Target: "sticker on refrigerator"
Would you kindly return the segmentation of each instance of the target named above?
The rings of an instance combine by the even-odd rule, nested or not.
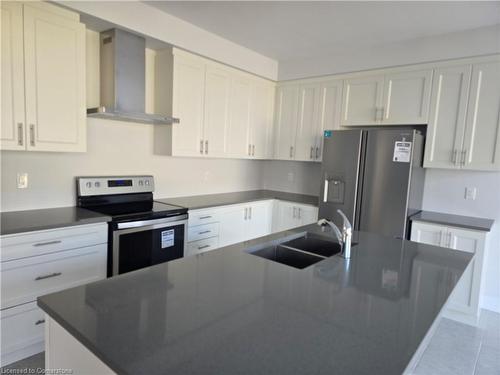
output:
[[[393,157],[393,161],[396,162],[406,162],[406,163],[410,162],[411,154],[411,150],[412,142],[400,141],[395,142]]]
[[[330,130],[325,130],[324,133],[324,137],[327,138],[331,138],[332,136],[332,131]]]
[[[162,250],[164,248],[170,247],[174,245],[174,230],[172,229],[170,230],[162,231],[161,234],[161,246]]]

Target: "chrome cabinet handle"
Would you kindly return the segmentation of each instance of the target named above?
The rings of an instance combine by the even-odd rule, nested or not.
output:
[[[200,154],[203,154],[203,144],[204,144],[203,140],[200,140]]]
[[[451,232],[448,232],[448,242],[447,247],[450,248],[451,248],[451,244],[452,234]]]
[[[244,220],[247,220],[248,218],[248,208],[245,208],[244,211]]]
[[[34,124],[30,124],[30,144],[31,146],[35,146],[35,131],[34,126],[35,128]]]
[[[63,242],[60,240],[53,240],[55,241],[51,241],[39,243],[33,244],[34,247],[37,247],[50,245],[57,244]]]
[[[198,232],[199,235],[210,233],[211,233],[211,230],[208,230],[204,231]]]
[[[205,154],[208,154],[208,140],[205,140]]]
[[[252,207],[249,207],[249,218],[251,221],[252,217]]]
[[[251,156],[251,144],[248,144],[248,156]]]
[[[37,281],[50,278],[55,277],[62,275],[62,273],[60,272],[57,272],[50,274],[36,277],[35,280],[36,281]]]
[[[466,162],[466,158],[467,150],[465,149],[466,150],[462,150],[461,155],[461,165],[464,166],[465,166]]]
[[[384,119],[385,108],[383,107],[381,108],[380,109],[381,114],[380,121],[383,121]]]
[[[198,250],[204,249],[207,248],[208,248],[212,245],[201,245],[203,246],[198,246]]]
[[[438,242],[439,246],[441,246],[443,234],[442,230],[440,230],[439,233],[439,238]]]
[[[296,207],[293,207],[293,218],[296,218]]]
[[[255,145],[252,145],[252,156],[255,156]]]
[[[24,142],[23,138],[23,122],[22,124],[21,122],[17,124],[18,128],[18,145],[22,146]]]
[[[377,107],[375,107],[375,112],[374,117],[375,121],[378,121],[378,117],[379,111],[380,109]]]
[[[291,159],[294,155],[294,147],[292,146],[290,146],[290,157]]]
[[[314,147],[311,146],[310,151],[310,159],[313,159],[313,155]]]
[[[45,323],[45,319],[39,319],[41,320],[37,320],[35,323],[35,325],[39,325]]]
[[[298,208],[298,218],[300,221],[301,217],[301,208]]]
[[[457,152],[458,152],[456,149],[452,151],[452,162],[455,166],[457,163]]]
[[[319,159],[319,147],[316,147],[316,159]]]
[[[212,216],[208,215],[210,216],[205,216],[199,217],[200,220],[212,218]]]

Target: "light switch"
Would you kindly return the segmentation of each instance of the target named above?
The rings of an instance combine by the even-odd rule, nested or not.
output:
[[[28,186],[28,174],[26,173],[18,173],[17,176],[17,188],[22,189],[27,188]]]
[[[465,192],[465,199],[468,200],[474,200],[476,199],[476,195],[477,191],[476,187],[466,187]]]

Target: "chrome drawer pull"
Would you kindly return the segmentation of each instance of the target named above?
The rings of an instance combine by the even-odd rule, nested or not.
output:
[[[208,248],[211,246],[209,245],[202,245],[204,246],[199,246],[198,248],[199,250],[203,249]]]
[[[208,219],[213,217],[211,216],[201,216],[203,217],[199,217],[199,219]]]
[[[60,272],[57,272],[50,274],[36,277],[35,280],[36,281],[37,281],[50,278],[55,277],[62,275],[62,273]]]
[[[30,144],[31,146],[35,146],[35,133],[34,124],[30,124],[29,131],[30,129]]]
[[[23,127],[23,123],[18,123],[18,145],[21,146],[22,146],[24,142]]]
[[[35,247],[50,245],[57,244],[63,242],[60,240],[53,240],[55,241],[51,241],[39,243],[33,244],[34,248]]]
[[[37,325],[45,323],[45,319],[40,319],[39,321],[38,319],[35,323],[35,325]]]
[[[207,230],[205,231],[199,232],[198,234],[200,235],[204,234],[211,233],[211,230]]]
[[[203,154],[203,142],[204,144],[203,140],[200,140],[200,154]]]

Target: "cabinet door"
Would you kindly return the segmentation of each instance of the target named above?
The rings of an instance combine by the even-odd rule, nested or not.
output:
[[[256,238],[270,234],[271,230],[272,206],[272,201],[262,202],[250,204],[248,207],[248,213],[247,217],[245,239],[247,240]]]
[[[459,159],[462,146],[465,126],[465,119],[466,113],[471,71],[471,65],[464,65],[462,66],[456,66],[440,68],[434,71],[434,76],[431,101],[424,160],[424,167],[447,168],[459,168]]]
[[[474,253],[475,255],[473,259],[465,271],[454,290],[449,303],[448,308],[457,311],[472,315],[477,315],[479,307],[479,297],[485,241],[485,234],[482,232],[450,227],[448,228],[449,238],[449,246],[453,249]]]
[[[413,125],[418,124],[428,124],[429,104],[431,91],[432,69],[426,70],[412,71],[389,74],[385,75],[383,109],[383,117],[382,124],[393,124],[398,125],[409,124]]]
[[[477,170],[500,170],[500,61],[498,58],[493,61],[473,65],[472,72],[471,89],[469,99],[464,143],[461,158],[463,168]]]
[[[316,136],[317,136],[316,132],[318,119],[319,97],[320,87],[316,84],[312,84],[310,85],[301,85],[299,91],[299,100],[298,117],[296,135],[295,149],[294,156],[295,160],[308,161],[313,161],[315,158]]]
[[[82,152],[86,151],[85,53],[85,28],[84,24],[42,9],[24,4],[24,48],[25,70],[26,111],[28,138],[28,149],[36,151],[49,151]]]
[[[276,232],[282,231],[296,227],[301,225],[298,216],[298,209],[296,205],[290,202],[278,201],[277,216],[273,224],[273,231]]]
[[[342,81],[338,80],[334,80],[332,81],[325,82],[320,85],[320,90],[318,112],[318,118],[316,130],[315,129],[316,137],[314,155],[317,161],[322,161],[323,133],[324,130],[335,130],[340,128],[341,106]]]
[[[245,237],[245,228],[246,224],[245,215],[245,206],[241,205],[236,205],[238,206],[227,207],[220,210],[219,245],[221,247],[244,241]]]
[[[23,150],[26,148],[25,139],[25,118],[24,95],[24,70],[23,47],[23,12],[21,3],[7,2],[1,2],[1,9],[1,90],[1,114],[0,145],[2,150]]]
[[[227,155],[234,157],[244,157],[248,155],[249,144],[250,112],[250,96],[251,92],[250,81],[244,78],[234,77],[231,84],[230,99],[230,106],[229,113],[230,118],[227,139],[228,137]]]
[[[275,123],[275,140],[274,155],[276,159],[290,160],[294,158],[298,111],[299,95],[299,86],[282,86],[277,89]]]
[[[274,107],[274,85],[265,83],[256,82],[252,86],[252,93],[250,117],[250,130],[251,128],[250,142],[252,147],[250,156],[261,159],[273,157],[272,156],[273,115]]]
[[[172,154],[178,156],[198,156],[203,155],[204,151],[203,126],[205,85],[205,66],[203,62],[178,56],[174,56],[173,103],[173,115],[180,119],[180,124],[172,126],[173,132],[173,147]]]
[[[229,119],[229,97],[231,80],[229,74],[224,70],[213,67],[207,67],[206,73],[205,88],[204,117],[204,151],[205,155],[214,156],[222,156],[226,154],[227,148],[227,139]]]
[[[316,223],[318,220],[318,208],[316,207],[305,205],[299,205],[301,206],[297,206],[298,212],[298,217],[300,222],[299,225],[306,225]]]
[[[348,126],[362,126],[378,124],[381,122],[382,111],[382,96],[383,92],[384,76],[374,76],[348,79],[344,80],[344,85],[342,107],[342,112],[341,125]]]
[[[414,221],[413,220],[411,228],[411,236],[410,240],[416,242],[437,246],[444,246],[446,238],[447,232],[447,227],[439,225],[425,223]]]

